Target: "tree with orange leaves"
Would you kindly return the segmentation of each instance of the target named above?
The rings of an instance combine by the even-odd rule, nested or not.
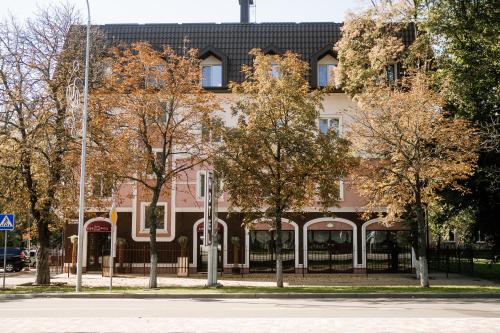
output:
[[[159,211],[157,205],[161,196],[168,196],[172,182],[177,175],[207,160],[209,147],[203,144],[200,133],[200,123],[213,115],[218,106],[213,94],[206,92],[200,85],[201,69],[196,50],[190,49],[183,55],[179,55],[171,48],[166,46],[159,50],[146,43],[140,42],[128,46],[116,47],[106,61],[110,66],[109,73],[105,76],[103,84],[92,96],[92,112],[91,126],[96,144],[93,150],[94,161],[100,161],[95,168],[119,181],[133,181],[150,195],[150,204],[147,215],[149,222],[151,266],[149,288],[157,288],[157,235]]]

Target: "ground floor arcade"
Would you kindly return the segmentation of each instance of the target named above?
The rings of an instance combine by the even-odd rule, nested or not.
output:
[[[415,256],[412,245],[412,233],[409,226],[403,223],[396,223],[385,227],[377,217],[367,221],[361,219],[357,213],[337,213],[333,218],[316,213],[307,213],[299,215],[290,214],[282,220],[283,265],[285,273],[351,273],[378,272],[395,273],[412,272],[415,266]],[[276,254],[275,247],[276,231],[267,221],[257,219],[244,227],[242,213],[218,213],[217,241],[219,252],[219,268],[226,273],[265,273],[274,271]],[[190,273],[207,271],[207,254],[202,244],[203,226],[203,216],[201,212],[177,212],[175,222],[175,237],[170,242],[159,242],[159,272],[175,272],[179,264],[179,257],[187,258]],[[131,212],[119,212],[116,234],[117,243],[116,256],[117,272],[134,273],[147,271],[149,266],[149,242],[135,240],[132,234],[133,217]],[[86,272],[103,270],[109,256],[111,229],[105,213],[95,213],[87,216],[84,228],[84,242],[83,265]],[[68,237],[77,233],[77,224],[67,224],[65,232],[67,240],[65,246],[67,255],[65,261],[71,262],[72,245]],[[187,238],[187,244],[181,245],[177,240],[182,237]]]

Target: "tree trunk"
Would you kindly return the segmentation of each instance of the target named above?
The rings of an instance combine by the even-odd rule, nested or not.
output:
[[[157,266],[158,262],[157,243],[156,237],[157,225],[157,205],[159,198],[160,192],[159,190],[154,192],[152,200],[150,206],[150,216],[149,214],[150,222],[150,269],[149,284],[149,288],[157,288]],[[163,214],[167,214],[166,210]]]
[[[281,209],[277,208],[276,211],[275,221],[276,225],[276,237],[275,241],[276,263],[276,273],[277,287],[282,288],[283,286],[283,270],[282,247],[282,230],[281,213]]]
[[[49,255],[49,234],[48,224],[44,221],[40,221],[38,224],[38,245],[37,256],[36,279],[36,285],[46,285],[50,284],[50,278]]]
[[[416,190],[416,211],[417,215],[418,237],[418,248],[420,271],[420,285],[424,288],[428,288],[429,286],[428,266],[427,259],[427,247],[426,240],[427,242],[426,231],[426,226],[423,207],[422,206],[420,191]]]

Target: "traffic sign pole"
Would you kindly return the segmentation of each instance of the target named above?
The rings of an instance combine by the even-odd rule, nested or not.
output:
[[[3,289],[5,289],[6,270],[7,254],[7,236],[8,231],[10,231],[14,230],[15,226],[15,215],[13,214],[0,214],[0,230],[3,230],[5,234],[4,243],[4,247],[3,268]]]
[[[5,233],[4,244],[4,250],[3,267],[3,289],[5,289],[6,270],[6,266],[7,250],[7,230],[5,230],[4,233]]]
[[[110,276],[110,281],[109,289],[110,293],[112,290],[113,275],[114,257],[114,243],[113,238],[115,225],[112,222],[111,229],[111,235],[110,258],[109,262],[110,264],[109,272]]]
[[[110,258],[109,262],[110,266],[109,268],[110,280],[109,290],[111,293],[112,289],[112,285],[114,266],[115,246],[115,241],[116,241],[114,236],[116,232],[116,227],[117,217],[118,217],[116,208],[114,202],[110,211],[111,228],[110,247]]]

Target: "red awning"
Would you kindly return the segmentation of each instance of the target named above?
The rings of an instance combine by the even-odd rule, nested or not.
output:
[[[111,224],[106,221],[102,220],[96,220],[98,221],[94,221],[87,225],[86,230],[88,232],[111,232]]]

